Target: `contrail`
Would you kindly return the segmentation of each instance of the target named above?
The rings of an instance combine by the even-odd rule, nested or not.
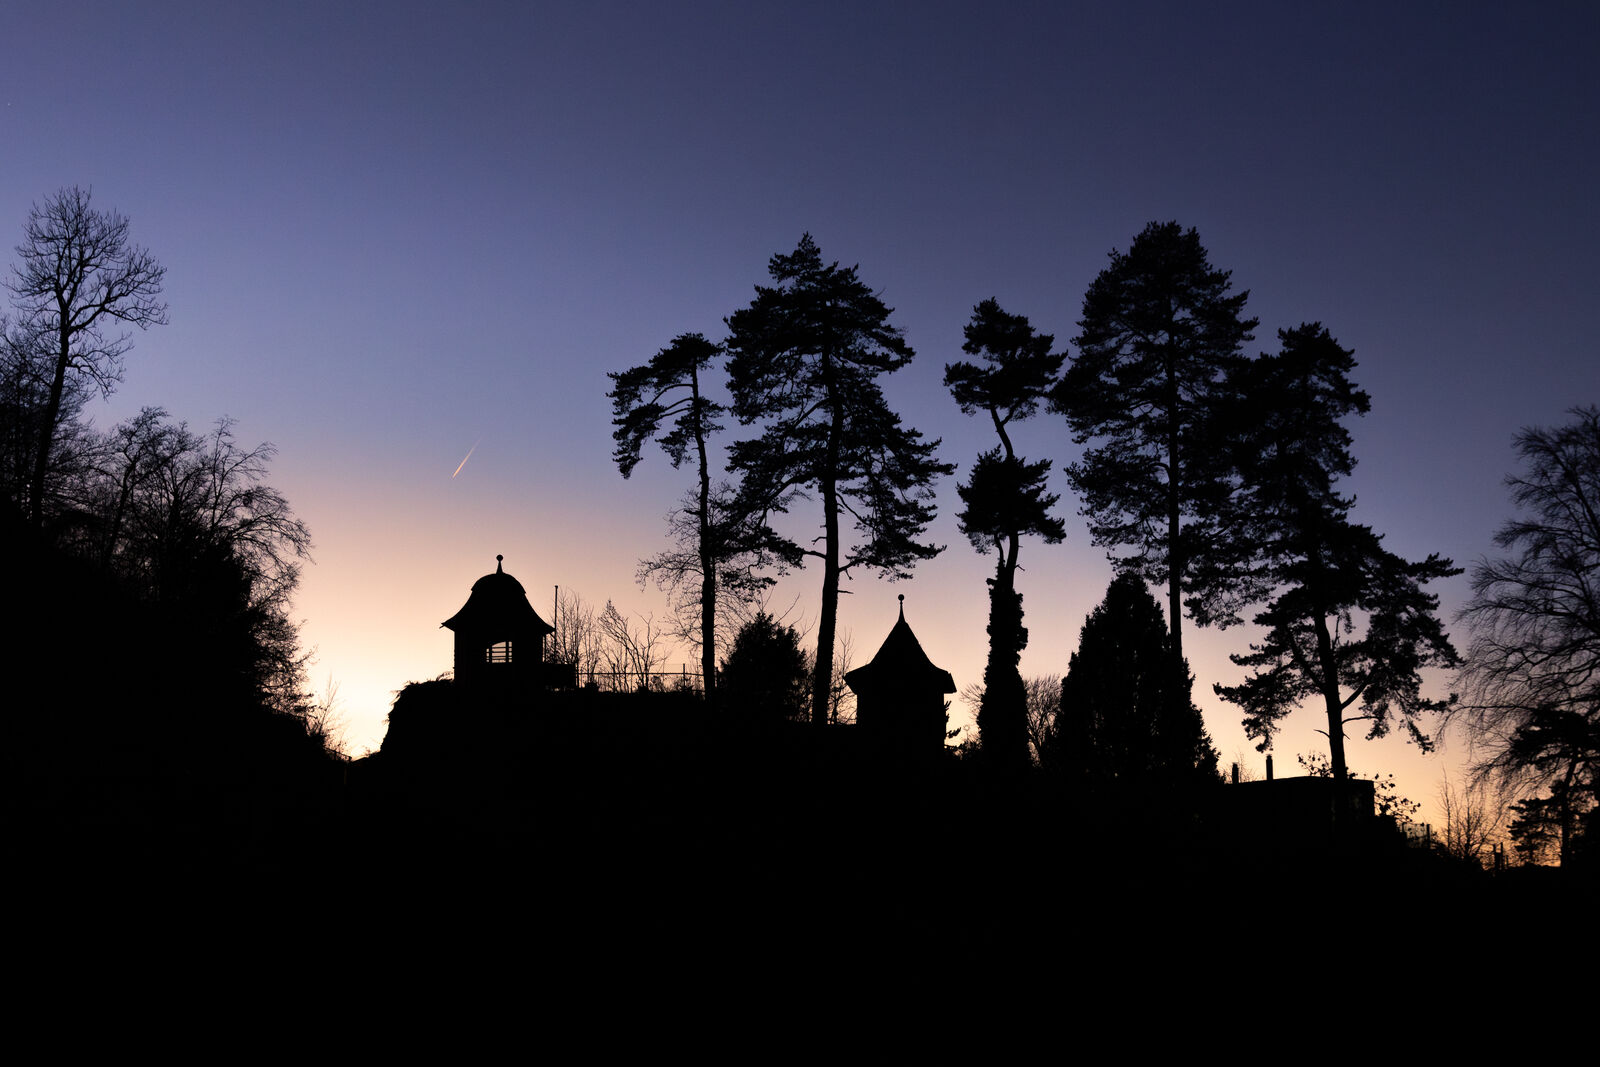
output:
[[[452,480],[466,464],[482,439],[482,433],[471,448],[460,464],[452,475]]]

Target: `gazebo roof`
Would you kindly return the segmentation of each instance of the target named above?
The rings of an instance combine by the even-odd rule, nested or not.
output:
[[[854,692],[891,686],[937,690],[943,693],[953,693],[958,690],[950,673],[932,664],[904,617],[904,596],[900,595],[900,617],[870,663],[847,674],[845,680]]]
[[[540,636],[554,632],[554,627],[544,622],[530,604],[523,586],[512,576],[502,571],[503,556],[498,555],[496,572],[484,576],[474,583],[468,600],[460,610],[441,625],[457,632],[475,631],[526,631],[530,628]]]

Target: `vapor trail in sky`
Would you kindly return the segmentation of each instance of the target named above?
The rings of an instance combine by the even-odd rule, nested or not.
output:
[[[452,474],[452,480],[466,464],[482,439],[481,433],[480,436],[474,443],[467,454]]]

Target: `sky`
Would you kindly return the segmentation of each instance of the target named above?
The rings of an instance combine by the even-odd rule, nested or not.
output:
[[[228,415],[241,442],[276,444],[272,475],[316,542],[295,603],[319,693],[335,688],[353,753],[377,747],[394,690],[451,667],[451,633],[440,628],[500,553],[547,619],[553,586],[632,613],[666,614],[665,596],[635,583],[637,561],[667,546],[664,516],[692,480],[655,450],[625,482],[613,464],[607,373],[641,363],[683,331],[724,336],[723,318],[749,303],[772,255],[792,251],[804,232],[881,295],[918,356],[882,383],[890,405],[960,470],[937,486],[940,514],[928,536],[949,548],[902,583],[855,575],[839,611],[862,664],[904,609],[928,654],[963,686],[982,677],[990,559],[976,554],[955,526],[956,484],[994,435],[986,421],[962,416],[941,382],[975,304],[990,296],[1068,346],[1090,281],[1151,220],[1192,226],[1261,322],[1249,351],[1275,350],[1276,330],[1319,320],[1354,354],[1373,411],[1354,423],[1356,517],[1408,559],[1438,552],[1470,568],[1511,512],[1503,483],[1520,426],[1560,424],[1568,407],[1600,402],[1592,325],[1600,242],[1600,8],[1590,3],[1121,3],[89,3],[0,0],[0,256],[8,261],[31,205],[64,186],[86,186],[165,267],[170,324],[136,336],[121,389],[88,412],[102,428],[152,405],[199,428]],[[1064,545],[1023,544],[1019,581],[1031,637],[1024,674],[1060,674],[1113,573],[1058,472],[1069,536]],[[1198,701],[1225,761],[1259,758],[1211,685],[1237,681],[1250,630],[1202,631],[1185,628]],[[1441,776],[1466,755],[1459,738],[1425,759],[1402,741],[1351,742],[1352,769],[1397,773],[1403,793],[1430,806]],[[1014,431],[1020,453],[1065,464],[1079,456],[1062,419],[1044,414]],[[784,581],[773,603],[803,627],[816,625],[821,574],[809,570]],[[1296,772],[1294,753],[1326,750],[1308,706],[1275,745],[1280,773]],[[1436,586],[1449,619],[1470,593],[1465,575]]]

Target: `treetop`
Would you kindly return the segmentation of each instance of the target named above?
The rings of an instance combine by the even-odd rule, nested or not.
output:
[[[1037,333],[1026,316],[1007,314],[993,297],[978,304],[964,330],[963,352],[984,357],[985,366],[962,361],[945,365],[945,382],[964,414],[972,415],[981,410],[989,412],[1001,426],[1014,419],[1026,419],[1036,412],[1039,402],[1048,396],[1066,358],[1066,352],[1053,353],[1054,335]]]
[[[679,335],[645,364],[620,372],[607,372],[615,387],[608,395],[613,402],[616,449],[613,458],[625,479],[639,462],[643,442],[656,434],[663,419],[675,418],[674,427],[658,439],[675,469],[681,465],[691,444],[722,428],[714,419],[726,410],[700,392],[699,375],[723,349],[697,332]]]
[[[1231,292],[1231,272],[1213,268],[1194,228],[1184,231],[1177,222],[1150,223],[1125,253],[1112,250],[1109,264],[1086,290],[1076,343],[1079,352],[1053,397],[1052,408],[1068,416],[1078,443],[1113,432],[1116,426],[1150,421],[1153,410],[1163,418],[1176,418],[1180,409],[1201,410],[1216,380],[1241,362],[1240,349],[1252,336],[1259,319],[1242,317],[1249,291]]]

